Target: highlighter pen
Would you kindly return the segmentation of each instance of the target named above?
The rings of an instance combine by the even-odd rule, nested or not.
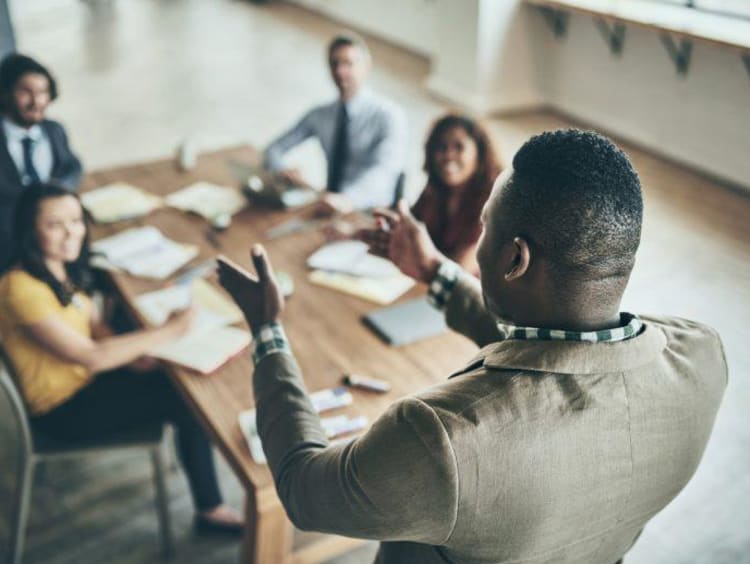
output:
[[[385,381],[372,378],[368,378],[353,374],[349,374],[344,376],[344,383],[349,386],[363,389],[380,393],[388,393],[391,389],[391,384]]]

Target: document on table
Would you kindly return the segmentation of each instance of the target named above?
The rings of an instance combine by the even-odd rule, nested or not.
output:
[[[251,338],[249,331],[230,326],[217,326],[203,322],[202,326],[190,331],[187,335],[175,341],[165,344],[150,352],[152,356],[178,364],[205,374],[211,373],[245,349],[250,344]]]
[[[267,460],[258,434],[255,408],[240,413],[238,419],[241,430],[245,438],[254,461],[259,464],[266,464]],[[316,412],[320,413],[351,405],[353,400],[351,394],[344,388],[325,389],[309,394],[312,405]],[[367,424],[367,419],[363,416],[350,417],[345,415],[321,418],[321,423],[328,437],[332,438],[351,433],[364,429]],[[356,438],[352,435],[343,439],[331,441],[330,446],[347,443]]]
[[[379,305],[388,305],[414,286],[415,281],[409,277],[399,274],[395,276],[383,278],[374,278],[355,276],[338,272],[331,272],[320,270],[315,270],[310,273],[308,278],[311,283],[340,291],[372,302]]]
[[[104,266],[109,266],[126,271],[132,275],[155,279],[165,279],[196,256],[200,250],[195,246],[180,244],[165,237],[157,228],[150,226],[129,229],[112,236],[99,240],[92,244],[92,250],[102,255],[105,260]],[[99,260],[94,264],[101,265]]]
[[[191,304],[197,308],[199,315],[204,311],[207,315],[206,319],[215,319],[214,324],[219,326],[235,324],[243,320],[243,314],[235,304],[226,298],[224,294],[202,278],[196,278],[188,285],[177,284],[166,288],[142,294],[135,298],[135,306],[151,326],[158,326],[164,323],[172,313],[186,308]]]
[[[234,215],[245,207],[248,202],[239,190],[231,187],[217,185],[206,182],[197,182],[166,196],[165,201],[167,205],[184,211],[193,212],[202,216],[210,221],[221,215]]]
[[[323,245],[308,258],[307,265],[312,269],[343,273],[348,275],[373,278],[388,278],[402,276],[398,268],[389,260],[368,253],[368,247],[364,242],[347,240],[334,242]]]
[[[163,359],[205,373],[212,372],[246,347],[250,341],[250,335],[247,331],[228,326],[244,319],[241,311],[220,292],[203,279],[197,278],[188,285],[177,285],[140,295],[135,300],[136,307],[151,325],[156,326],[163,324],[172,312],[183,309],[191,304],[197,308],[197,317],[189,333],[178,340],[161,346],[150,353],[154,357]]]
[[[155,209],[162,206],[162,199],[128,183],[116,182],[81,194],[82,205],[89,212],[96,223],[104,224],[143,216]]]

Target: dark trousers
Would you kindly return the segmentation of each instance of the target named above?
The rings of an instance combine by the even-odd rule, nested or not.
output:
[[[49,412],[34,419],[33,426],[41,432],[58,440],[94,440],[107,437],[140,425],[151,423],[173,423],[176,427],[176,444],[180,459],[187,476],[195,507],[199,512],[222,504],[210,442],[206,434],[166,375],[158,371],[138,373],[126,368],[121,368],[97,376],[95,380],[64,403]]]

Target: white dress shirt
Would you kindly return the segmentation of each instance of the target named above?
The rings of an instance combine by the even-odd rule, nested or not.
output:
[[[346,102],[339,100],[312,109],[291,129],[272,142],[264,152],[264,165],[271,170],[279,170],[285,168],[283,157],[285,153],[310,137],[317,137],[329,163],[334,150],[337,118],[340,111],[340,104],[345,103],[349,120],[347,156],[341,179],[341,193],[345,194],[358,209],[391,205],[395,187],[399,174],[403,171],[406,142],[406,119],[402,109],[392,102],[375,95],[371,90],[364,90]]]
[[[25,169],[22,140],[26,137],[30,137],[33,141],[32,148],[32,161],[39,177],[42,182],[49,181],[53,167],[54,159],[50,141],[41,126],[37,123],[28,129],[22,127],[14,123],[7,118],[3,118],[2,123],[5,134],[8,151],[21,177],[22,184],[26,185],[30,183],[30,179]]]

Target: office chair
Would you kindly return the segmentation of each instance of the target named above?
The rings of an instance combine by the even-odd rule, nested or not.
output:
[[[77,457],[98,452],[138,448],[148,450],[151,458],[156,496],[156,503],[163,556],[168,557],[174,554],[174,543],[171,528],[166,488],[163,449],[164,425],[150,425],[100,440],[80,442],[58,441],[34,431],[22,400],[11,375],[12,366],[0,347],[0,468],[4,469],[0,475],[0,563],[20,564],[21,560],[35,467],[39,463],[52,458]]]

